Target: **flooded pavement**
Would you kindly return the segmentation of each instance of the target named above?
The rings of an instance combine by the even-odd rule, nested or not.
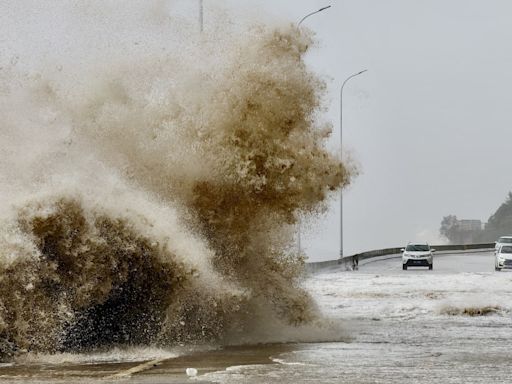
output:
[[[277,344],[271,345],[232,347],[226,347],[221,349],[191,352],[185,355],[165,358],[163,350],[160,357],[146,361],[115,361],[116,357],[113,352],[109,361],[93,361],[98,359],[98,355],[90,355],[90,362],[87,362],[87,356],[82,355],[83,363],[77,363],[67,360],[63,355],[61,363],[28,363],[6,364],[0,367],[0,382],[55,383],[62,383],[71,381],[82,383],[117,383],[121,382],[138,383],[177,383],[190,382],[186,372],[186,368],[193,368],[197,370],[199,377],[194,378],[195,382],[199,382],[202,375],[237,365],[254,366],[262,366],[266,364],[275,364],[271,357],[297,350],[296,346],[289,344]],[[126,358],[127,354],[119,359]],[[145,354],[141,349],[140,353]]]
[[[155,354],[149,363],[121,361],[127,357],[120,356],[119,361],[104,362],[51,364],[21,363],[0,368],[0,382],[69,382],[99,383],[110,382],[147,383],[217,382],[222,383],[412,383],[508,383],[510,379],[512,356],[510,345],[512,338],[512,272],[494,272],[492,253],[437,256],[434,271],[419,268],[402,271],[399,258],[369,263],[356,272],[331,271],[310,277],[304,285],[314,295],[323,313],[335,323],[339,323],[350,340],[345,342],[308,343],[226,348],[221,350],[197,352],[175,357]],[[198,369],[198,377],[188,378],[184,372],[188,366]],[[129,370],[147,364],[140,370]]]
[[[308,281],[308,288],[315,295],[325,314],[344,323],[344,328],[353,337],[352,342],[300,345],[301,349],[281,355],[277,366],[242,367],[205,376],[223,383],[269,383],[273,382],[296,383],[441,383],[505,383],[510,381],[512,354],[509,347],[512,340],[512,272],[494,272],[492,253],[436,256],[434,272],[425,268],[402,271],[399,258],[369,263],[356,272],[333,271],[315,276]]]

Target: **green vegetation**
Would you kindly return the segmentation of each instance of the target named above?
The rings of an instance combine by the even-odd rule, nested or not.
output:
[[[440,230],[440,234],[447,239],[453,244],[468,243],[491,242],[495,241],[500,236],[512,234],[512,192],[509,192],[505,201],[496,211],[493,215],[490,216],[487,223],[483,229],[468,228],[463,225],[463,220],[459,220],[456,215],[449,215],[442,218]]]

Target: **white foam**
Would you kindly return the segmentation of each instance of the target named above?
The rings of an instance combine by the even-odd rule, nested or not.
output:
[[[177,350],[172,350],[148,347],[134,347],[130,348],[114,348],[110,350],[102,352],[86,353],[57,353],[53,354],[33,353],[24,354],[16,358],[17,364],[88,364],[108,363],[121,362],[136,362],[140,361],[170,359],[177,357],[182,353]]]

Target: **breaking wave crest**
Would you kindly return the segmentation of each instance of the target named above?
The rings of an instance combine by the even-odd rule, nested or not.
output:
[[[13,64],[0,70],[1,156],[0,297],[0,348],[4,357],[24,351],[45,352],[86,351],[105,347],[189,343],[257,341],[258,329],[309,324],[317,318],[314,302],[300,286],[303,258],[293,249],[293,229],[298,217],[321,213],[329,192],[346,185],[355,171],[323,149],[331,126],[317,122],[325,85],[305,65],[302,58],[313,43],[310,35],[292,27],[254,28],[239,34],[218,35],[214,40],[189,41],[185,53],[147,52],[122,56],[123,46],[99,65],[72,66],[51,70],[35,67],[25,72]]]

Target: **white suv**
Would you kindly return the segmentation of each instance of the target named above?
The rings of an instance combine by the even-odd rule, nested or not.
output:
[[[501,236],[495,243],[495,248],[496,252],[502,245],[512,245],[512,236]]]
[[[500,246],[495,252],[495,270],[497,271],[501,271],[501,269],[506,268],[512,268],[512,244],[506,244],[504,245],[500,245]]]
[[[402,258],[403,270],[407,270],[408,266],[427,266],[431,271],[433,268],[433,252],[435,252],[435,249],[431,249],[428,243],[409,243],[406,247],[401,249],[402,253]]]

